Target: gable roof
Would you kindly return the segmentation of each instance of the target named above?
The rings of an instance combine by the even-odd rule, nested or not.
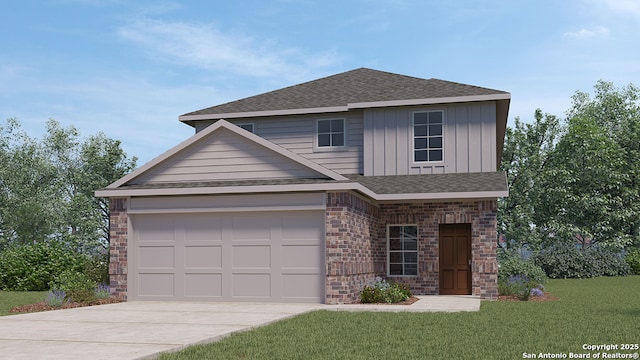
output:
[[[177,161],[184,161],[185,157],[180,158],[181,154],[187,154],[189,148],[202,144],[216,133],[221,133],[222,137],[229,138],[223,133],[226,131],[230,132],[233,136],[245,141],[254,147],[260,148],[279,156],[292,163],[293,167],[298,173],[315,174],[315,178],[327,179],[340,181],[347,180],[347,178],[314,162],[281,147],[263,138],[258,136],[224,120],[220,120],[149,162],[108,186],[106,189],[115,189],[140,182],[152,182],[155,175],[162,173],[163,164],[173,164]]]
[[[193,121],[211,119],[282,115],[346,111],[350,109],[389,106],[416,105],[455,102],[498,100],[507,100],[511,98],[508,92],[436,79],[424,79],[365,68],[360,68],[277,90],[188,113],[180,116],[180,120],[193,126]]]

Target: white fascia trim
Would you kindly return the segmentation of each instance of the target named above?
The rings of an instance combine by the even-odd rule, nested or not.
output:
[[[179,120],[185,122],[185,121],[204,120],[227,119],[235,118],[256,117],[278,116],[287,115],[312,114],[317,113],[345,112],[349,110],[349,106],[336,106],[334,107],[304,108],[300,109],[288,109],[278,110],[258,111],[227,113],[220,113],[197,115],[183,115],[179,116]]]
[[[265,193],[313,191],[338,190],[350,190],[354,189],[359,190],[362,185],[358,183],[333,183],[331,184],[304,184],[282,185],[235,186],[221,187],[205,187],[183,188],[149,189],[129,189],[99,190],[94,193],[98,197],[122,197],[145,196],[189,195],[200,195],[252,193]]]
[[[310,211],[325,210],[327,205],[323,204],[324,205],[310,205],[288,206],[265,206],[243,207],[226,207],[214,208],[210,207],[202,208],[181,208],[159,209],[129,209],[126,214],[162,214],[185,213],[217,213],[240,212],[245,212],[249,211],[253,212],[270,211]]]
[[[114,189],[125,184],[135,178],[189,146],[222,127],[236,134],[265,147],[273,151],[334,180],[341,181],[349,180],[347,178],[314,162],[283,148],[259,136],[244,130],[237,126],[225,120],[221,119],[172,148],[134,171],[108,186],[107,189]]]
[[[420,105],[441,104],[448,103],[471,102],[505,100],[510,99],[511,95],[507,93],[505,94],[479,95],[471,96],[448,97],[420,99],[399,100],[372,102],[352,103],[348,104],[349,109],[358,109],[369,108],[384,107],[403,106]]]
[[[432,193],[416,193],[394,194],[376,194],[376,200],[381,201],[415,200],[439,200],[462,199],[480,199],[489,198],[508,197],[508,191],[487,191],[485,192],[454,192]]]

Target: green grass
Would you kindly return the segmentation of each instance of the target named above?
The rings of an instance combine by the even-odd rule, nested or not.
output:
[[[635,344],[640,342],[640,276],[612,278],[550,280],[546,289],[561,300],[544,302],[508,302],[484,301],[478,313],[385,313],[316,311],[243,333],[237,333],[217,343],[190,347],[180,352],[164,354],[159,358],[164,360],[175,359],[523,359],[523,353],[581,353],[583,344]]]
[[[0,291],[0,316],[10,315],[9,311],[13,308],[20,305],[30,304],[40,302],[44,300],[48,292],[46,291],[41,292],[17,291]]]

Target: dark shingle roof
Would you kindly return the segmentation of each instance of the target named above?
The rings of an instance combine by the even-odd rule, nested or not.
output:
[[[508,191],[506,172],[498,172],[464,173],[413,175],[377,176],[345,175],[350,179],[361,184],[377,194],[431,193],[485,192],[490,191]]]
[[[327,179],[274,179],[202,182],[170,183],[126,185],[119,189],[133,190],[138,189],[165,189],[211,187],[231,187],[277,185],[320,184],[345,183],[355,182],[359,183],[373,192],[380,195],[385,194],[418,194],[441,193],[462,193],[504,191],[508,190],[506,172],[486,172],[484,173],[463,173],[441,174],[413,175],[379,176],[345,175],[350,180],[344,181],[339,181]]]
[[[435,79],[424,79],[364,68],[349,71],[277,90],[219,105],[188,113],[182,116],[284,110],[344,106],[355,103],[406,100],[470,96],[504,94],[509,94],[507,92]]]

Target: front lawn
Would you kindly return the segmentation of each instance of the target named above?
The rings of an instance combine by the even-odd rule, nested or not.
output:
[[[43,301],[47,295],[47,291],[36,292],[24,291],[0,291],[0,316],[10,315],[9,311],[14,307],[22,305],[35,303]]]
[[[602,352],[583,350],[583,344],[639,344],[640,338],[640,276],[612,278],[551,280],[546,288],[561,300],[544,302],[510,302],[484,301],[478,313],[387,313],[316,311],[247,332],[235,334],[217,343],[193,346],[177,353],[163,354],[159,359],[391,359],[523,359],[526,353],[562,353],[569,357],[569,353],[588,353]],[[622,353],[640,352],[619,350]]]

